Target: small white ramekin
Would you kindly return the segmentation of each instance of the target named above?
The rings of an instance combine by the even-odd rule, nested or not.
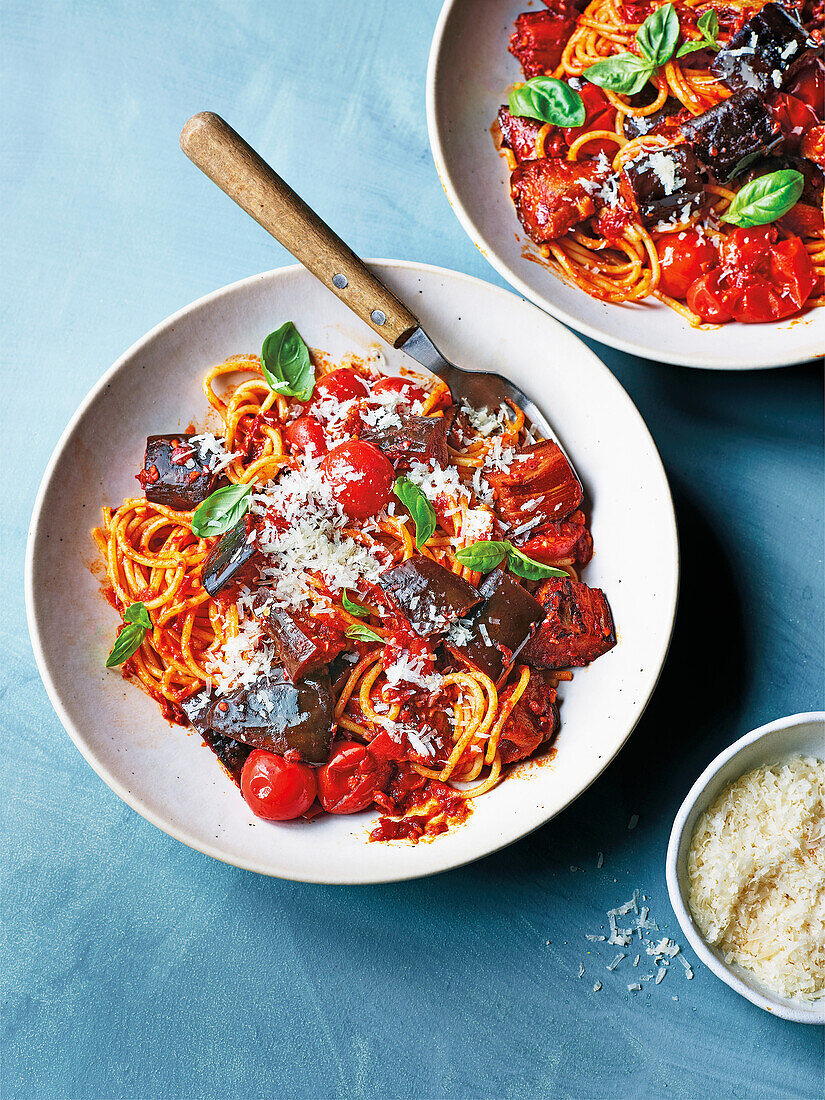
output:
[[[718,977],[745,998],[766,1011],[793,1022],[825,1025],[825,999],[813,1005],[776,995],[749,971],[735,964],[726,963],[721,952],[706,942],[694,921],[689,906],[688,854],[695,826],[701,814],[711,806],[726,784],[759,767],[782,762],[800,754],[825,758],[825,712],[811,712],[789,716],[764,725],[742,737],[713,760],[695,782],[676,815],[669,842],[666,860],[666,876],[671,904],[683,931],[699,959]]]

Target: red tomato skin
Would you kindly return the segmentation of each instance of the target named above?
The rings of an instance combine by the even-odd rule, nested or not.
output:
[[[718,259],[716,250],[711,242],[703,238],[696,232],[691,230],[665,236],[658,240],[656,245],[661,267],[659,287],[663,292],[673,298],[684,299],[691,285],[713,266],[714,262]]]
[[[358,812],[372,804],[375,794],[386,786],[392,772],[388,763],[379,761],[365,746],[355,742],[342,742],[334,746],[330,761],[319,770],[317,779],[318,795],[322,805],[328,813],[347,814]]]
[[[276,821],[291,820],[300,816],[309,810],[317,794],[317,784],[314,770],[307,764],[262,750],[254,750],[246,760],[241,775],[241,792],[255,815],[263,819]]]
[[[307,407],[307,411],[313,411],[319,403],[328,398],[333,398],[340,402],[366,397],[368,390],[367,384],[360,374],[352,368],[340,368],[323,376],[316,382],[313,396]]]
[[[718,286],[718,273],[714,271],[701,276],[689,289],[686,297],[689,308],[700,317],[703,322],[719,324],[724,323],[732,319],[731,314],[725,302],[724,297]]]
[[[290,423],[286,428],[284,434],[284,440],[291,453],[302,453],[307,451],[315,457],[325,454],[328,449],[325,432],[320,422],[314,416],[306,415],[298,418]]]
[[[772,278],[775,284],[783,290],[800,309],[814,291],[818,279],[809,254],[800,238],[793,236],[779,242],[772,248],[770,261]]]
[[[321,463],[321,469],[327,481],[334,487],[336,496],[344,511],[351,519],[365,519],[381,510],[389,501],[395,478],[395,472],[389,460],[371,444],[357,440],[351,440],[335,447],[324,456]]]
[[[411,405],[418,401],[423,402],[427,395],[424,389],[408,379],[398,376],[379,378],[372,387],[372,394],[391,393],[397,393],[402,395],[406,404]]]

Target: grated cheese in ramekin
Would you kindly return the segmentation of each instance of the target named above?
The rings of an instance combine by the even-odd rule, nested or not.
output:
[[[778,995],[812,1001],[825,997],[825,762],[809,757],[798,757],[786,763],[753,770],[728,786],[700,819],[692,840],[689,857],[690,907],[703,936],[712,945],[720,947],[726,959],[750,970]]]

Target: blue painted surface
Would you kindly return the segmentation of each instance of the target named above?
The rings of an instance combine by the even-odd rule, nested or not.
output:
[[[442,877],[395,886],[331,889],[271,881],[212,861],[164,836],[125,807],[86,766],[53,714],[36,672],[25,629],[21,577],[26,526],[40,475],[62,427],[86,391],[122,350],[168,313],[217,286],[286,262],[287,255],[188,164],[176,146],[180,125],[195,110],[214,108],[246,135],[361,254],[421,259],[500,281],[455,222],[437,179],[426,140],[423,96],[426,56],[439,1],[185,3],[4,0],[3,19],[3,417],[13,475],[3,479],[2,599],[4,862],[0,901],[9,928],[3,985],[5,1049],[0,1089],[7,1098],[372,1097],[817,1097],[822,1093],[822,1032],[767,1017],[700,968],[691,983],[676,970],[658,987],[628,994],[629,964],[609,975],[583,939],[636,886],[649,895],[663,930],[679,935],[664,889],[663,861],[670,822],[694,777],[719,749],[762,721],[822,705],[822,403],[817,369],[730,375],[659,366],[593,345],[634,397],[662,452],[677,501],[684,559],[682,599],[672,653],[653,703],[627,749],[588,793],[554,822],[501,854]]]

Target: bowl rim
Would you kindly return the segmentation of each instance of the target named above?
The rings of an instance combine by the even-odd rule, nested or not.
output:
[[[696,368],[736,371],[743,370],[774,369],[816,361],[822,354],[822,350],[792,351],[777,360],[776,353],[760,358],[749,353],[748,362],[731,361],[730,357],[717,353],[704,354],[669,351],[665,348],[654,351],[632,339],[612,333],[608,335],[601,329],[554,303],[518,274],[486,239],[484,234],[460,198],[449,170],[440,128],[437,120],[436,95],[440,75],[441,53],[447,26],[452,10],[467,0],[444,0],[434,29],[428,57],[425,98],[428,138],[437,174],[452,209],[468,237],[494,269],[519,293],[539,307],[577,332],[596,340],[607,347],[636,355],[651,361]],[[628,327],[632,332],[635,327],[630,316]],[[674,348],[678,347],[678,341],[674,341]]]
[[[702,936],[682,895],[679,872],[679,853],[688,820],[702,796],[720,771],[746,748],[783,730],[816,722],[825,723],[825,710],[798,713],[771,721],[749,732],[726,748],[709,763],[693,784],[677,812],[670,834],[666,856],[666,881],[672,907],[683,932],[700,960],[719,978],[735,991],[760,1008],[780,1018],[799,1023],[825,1025],[825,998],[813,1007],[806,1007],[802,1001],[797,1007],[763,993],[741,978],[729,965],[722,961]]]
[[[525,827],[515,835],[493,842],[482,851],[475,851],[438,867],[376,875],[366,879],[348,874],[335,878],[289,873],[252,859],[239,859],[228,855],[214,844],[198,841],[184,828],[172,824],[134,795],[114,772],[94,754],[68,713],[50,672],[35,612],[34,579],[35,549],[43,517],[43,502],[62,453],[85,413],[119,371],[164,330],[172,327],[187,314],[263,279],[306,272],[301,264],[292,264],[244,277],[199,297],[163,319],[118,356],[84,396],[57,441],[43,473],[32,510],[27,539],[24,570],[25,605],[29,635],[39,673],[51,703],[65,730],[89,766],[123,802],[162,832],[193,849],[229,865],[280,879],[330,885],[368,885],[409,880],[449,871],[495,853],[540,828],[584,793],[604,772],[627,743],[645,711],[658,685],[672,640],[679,595],[681,565],[677,522],[669,483],[657,446],[638,408],[612,373],[594,352],[583,344],[585,352],[600,363],[613,386],[620,390],[638,420],[639,426],[660,466],[664,493],[663,502],[669,506],[672,540],[671,553],[674,583],[667,633],[657,658],[658,668],[622,741],[601,759],[598,771],[551,815]],[[479,284],[499,295],[513,297],[513,292],[462,272],[417,261],[380,258],[365,259],[368,265],[428,272],[472,284]]]

